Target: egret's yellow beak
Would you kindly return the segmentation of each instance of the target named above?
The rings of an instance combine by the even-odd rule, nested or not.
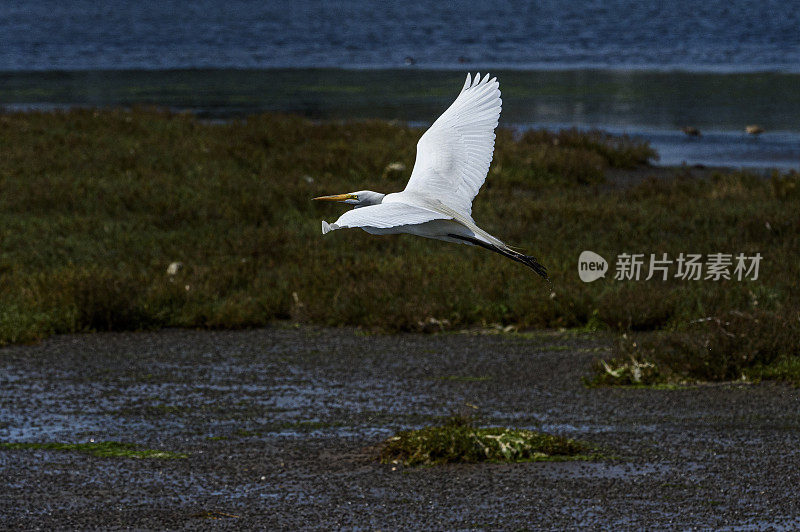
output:
[[[357,200],[358,198],[355,194],[351,194],[341,194],[337,195],[325,196],[313,198],[313,200],[320,201],[344,201],[354,199],[352,200]]]

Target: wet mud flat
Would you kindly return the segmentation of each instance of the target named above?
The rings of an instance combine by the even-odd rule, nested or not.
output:
[[[544,528],[581,526],[625,528],[704,527],[747,529],[800,528],[800,390],[788,386],[732,384],[674,389],[587,389],[580,383],[594,358],[606,354],[611,342],[602,336],[571,333],[498,334],[370,335],[346,329],[276,327],[258,330],[225,332],[170,330],[158,332],[58,336],[34,345],[0,348],[0,517],[0,528],[332,528]],[[485,424],[537,429],[586,441],[603,449],[603,457],[593,461],[455,465],[411,468],[377,462],[377,445],[398,430],[427,426],[452,412],[477,412]],[[8,444],[21,442],[90,444],[94,441],[122,442],[160,453],[131,456],[100,456],[87,452],[46,448],[11,448]]]

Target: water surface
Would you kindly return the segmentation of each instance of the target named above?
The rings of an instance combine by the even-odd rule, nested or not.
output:
[[[0,71],[23,70],[326,67],[347,68],[382,68],[403,66],[408,60],[423,68],[460,69],[465,65],[482,68],[531,69],[597,68],[731,72],[770,71],[800,72],[800,13],[795,2],[731,0],[692,1],[593,0],[555,1],[485,0],[404,2],[397,0],[374,2],[369,0],[266,2],[247,0],[163,0],[158,2],[32,0],[0,3]]]
[[[731,74],[591,70],[537,71],[493,71],[501,81],[503,109],[499,125],[518,128],[599,128],[648,140],[660,152],[660,164],[702,164],[718,166],[773,168],[800,168],[800,74],[763,73]],[[399,68],[388,70],[353,70],[333,69],[205,70],[197,69],[160,71],[128,70],[0,73],[0,105],[12,109],[46,109],[73,106],[112,106],[151,105],[194,112],[205,118],[228,119],[266,111],[291,112],[315,119],[376,119],[397,120],[423,126],[431,123],[452,101],[463,83],[464,72]],[[767,131],[757,139],[743,132],[747,124],[759,124]],[[704,134],[699,138],[689,138],[679,130],[685,126],[697,126]]]

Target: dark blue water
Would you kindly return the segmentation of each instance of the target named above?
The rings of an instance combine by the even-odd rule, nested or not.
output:
[[[107,0],[4,0],[0,2],[0,71],[100,69],[163,69],[197,67],[273,68],[292,67],[382,68],[403,66],[410,57],[417,67],[441,69],[487,68],[528,69],[605,68],[702,71],[707,72],[774,71],[800,72],[800,6],[793,1],[695,0],[651,1],[637,0],[505,1],[423,2],[353,0],[273,2],[238,0],[151,1]]]
[[[364,0],[271,2],[240,0],[151,1],[107,0],[0,0],[0,107],[14,109],[149,104],[221,115],[277,110],[304,114],[316,118],[385,118],[430,123],[455,95],[464,71],[489,70],[500,75],[504,99],[503,125],[526,127],[596,127],[647,139],[660,151],[662,164],[692,163],[758,167],[800,168],[800,2],[675,0],[671,2],[626,0],[409,2]],[[754,122],[768,131],[758,139],[748,138],[743,127]],[[704,131],[702,139],[688,139],[679,130],[689,124]]]

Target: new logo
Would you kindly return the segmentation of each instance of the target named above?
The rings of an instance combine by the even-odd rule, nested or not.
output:
[[[579,257],[578,264],[578,269],[580,278],[582,281],[587,283],[592,282],[604,276],[608,270],[608,263],[604,258],[596,253],[587,250],[582,252]]]

